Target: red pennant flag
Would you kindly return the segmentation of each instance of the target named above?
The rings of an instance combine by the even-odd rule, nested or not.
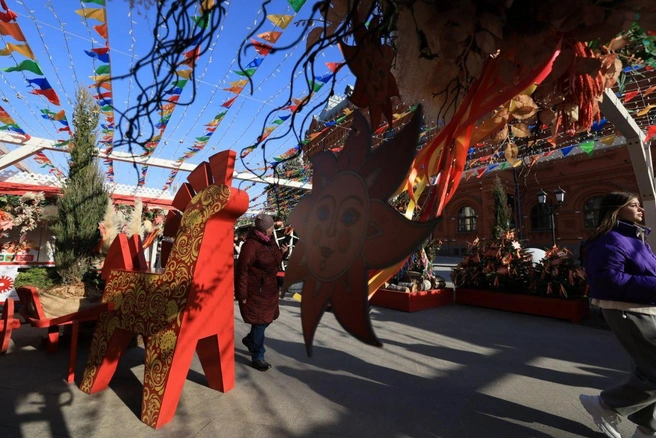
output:
[[[54,90],[55,89],[40,90],[36,89],[32,91],[29,93],[37,95],[42,95],[48,99],[52,104],[59,106],[60,102],[58,96]]]
[[[257,37],[267,41],[273,44],[277,43],[276,42],[282,34],[282,32],[274,31],[270,31],[268,32],[262,33],[257,35]]]
[[[388,125],[389,124],[385,123],[373,132],[375,133],[373,134],[380,134],[384,132],[387,129]]]
[[[236,99],[237,97],[236,95],[234,98],[230,99],[222,104],[221,106],[226,108],[230,108]]]
[[[624,97],[624,103],[627,103],[639,94],[639,91],[636,90],[636,91],[627,92]]]
[[[107,23],[100,25],[94,25],[93,27],[100,36],[106,40],[107,40]]]
[[[11,36],[18,41],[26,41],[26,39],[22,32],[17,23],[10,23],[0,22],[0,34],[6,36]]]
[[[343,67],[344,63],[331,62],[327,62],[326,65],[330,70],[332,73],[336,73]]]
[[[645,139],[645,143],[647,143],[654,137],[656,137],[656,125],[652,125],[647,128],[647,135]]]
[[[262,43],[259,42],[251,38],[251,41],[257,53],[263,56],[266,56],[273,48],[272,46]]]
[[[194,65],[200,55],[200,46],[197,46],[196,48],[184,53],[185,58],[188,58],[182,62],[181,61],[181,65],[188,65],[188,66],[193,68]]]
[[[487,167],[483,167],[485,168],[478,169],[477,172],[477,178],[481,178],[484,173],[486,173],[487,169]]]
[[[98,54],[98,55],[102,55],[107,54],[110,49],[109,50],[109,46],[107,46],[103,48],[95,48],[91,49],[91,51]]]
[[[177,102],[179,100],[180,96],[181,95],[173,95],[166,100],[169,102]]]

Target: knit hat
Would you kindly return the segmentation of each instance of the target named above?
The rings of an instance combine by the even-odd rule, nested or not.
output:
[[[255,228],[259,231],[264,232],[275,224],[271,216],[267,214],[261,213],[256,216],[254,223]]]

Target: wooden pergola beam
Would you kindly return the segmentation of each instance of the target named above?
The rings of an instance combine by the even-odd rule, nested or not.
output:
[[[67,147],[56,146],[56,141],[41,138],[33,137],[27,140],[19,136],[10,135],[5,133],[0,133],[0,142],[15,145],[21,146],[0,157],[0,170],[28,158],[32,155],[44,150],[48,150],[58,152],[69,152]],[[98,158],[107,159],[169,169],[178,169],[181,171],[190,172],[196,168],[197,164],[187,163],[180,163],[176,161],[153,157],[148,157],[115,151],[113,151],[110,155],[98,150]],[[251,173],[234,171],[233,179],[258,183],[269,184],[276,184],[280,186],[311,190],[313,185],[285,179],[280,179],[269,177],[260,177]]]

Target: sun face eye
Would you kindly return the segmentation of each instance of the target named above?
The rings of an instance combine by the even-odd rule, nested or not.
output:
[[[317,216],[320,221],[326,221],[328,218],[329,214],[329,210],[327,206],[323,205],[324,206],[320,206],[317,210]]]
[[[344,212],[341,219],[342,223],[346,226],[349,227],[353,225],[357,222],[358,222],[361,216],[361,215],[356,209],[351,207],[352,208],[347,208]]]

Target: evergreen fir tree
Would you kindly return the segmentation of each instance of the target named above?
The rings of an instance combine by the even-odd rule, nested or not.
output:
[[[58,202],[58,216],[53,225],[53,231],[56,238],[54,256],[56,268],[64,284],[72,284],[80,281],[89,268],[94,248],[100,240],[98,224],[102,221],[108,200],[108,193],[104,184],[105,179],[101,172],[97,161],[96,138],[95,130],[99,121],[99,108],[85,88],[80,88],[76,94],[76,104],[73,116],[74,133],[71,139],[71,146],[68,176],[62,189],[62,195]]]
[[[498,176],[494,180],[492,193],[493,197],[494,205],[493,237],[496,239],[500,238],[505,232],[509,230],[512,217],[508,202],[507,196],[500,180]]]

